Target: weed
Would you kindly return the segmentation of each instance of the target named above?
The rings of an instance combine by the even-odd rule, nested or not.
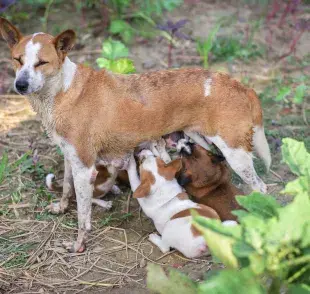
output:
[[[171,21],[170,20],[166,22],[166,24],[157,26],[158,29],[165,32],[169,34],[170,39],[168,45],[168,67],[169,69],[172,65],[172,55],[174,39],[178,38],[182,40],[189,40],[190,38],[189,36],[179,31],[185,26],[185,24],[189,21],[185,19],[176,22],[175,23]]]
[[[113,40],[111,38],[103,42],[102,49],[102,57],[97,58],[96,62],[100,68],[105,68],[113,72],[125,74],[135,72],[135,68],[133,64],[133,61],[128,58],[128,49],[122,42]]]
[[[107,226],[111,224],[111,222],[118,221],[122,221],[127,219],[131,217],[132,215],[131,213],[121,214],[121,215],[115,212],[111,213],[111,214],[100,221],[100,225],[105,226]]]
[[[218,23],[211,31],[208,36],[207,40],[204,41],[200,40],[197,41],[197,50],[199,54],[203,59],[203,64],[205,69],[206,68],[207,69],[209,65],[208,62],[209,54],[213,46],[215,37],[220,28],[221,24],[222,23]]]

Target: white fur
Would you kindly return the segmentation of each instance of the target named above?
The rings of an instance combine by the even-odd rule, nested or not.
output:
[[[142,163],[143,170],[151,171],[155,179],[155,183],[151,187],[150,194],[142,198],[137,198],[145,214],[152,219],[157,230],[161,234],[162,238],[156,234],[151,234],[149,240],[159,247],[162,252],[166,253],[171,248],[175,248],[189,258],[202,255],[207,249],[204,239],[200,236],[194,237],[191,230],[191,217],[186,217],[170,220],[175,214],[181,211],[192,208],[198,208],[197,204],[190,200],[181,200],[176,196],[183,191],[181,187],[175,179],[169,181],[157,173],[158,169],[156,159],[150,151],[142,151],[141,157],[145,157]],[[128,171],[129,180],[133,191],[137,189],[140,184],[140,180],[138,176],[134,157],[132,156],[129,164]]]
[[[152,141],[151,144],[151,150],[154,154],[156,156],[160,157],[165,163],[169,163],[171,161],[171,157],[170,156],[166,150],[166,143],[164,139],[162,138],[156,141]]]
[[[206,79],[206,80],[204,84],[205,96],[209,96],[211,93],[211,86],[212,80],[213,79],[210,78]]]
[[[40,70],[35,70],[35,69],[34,65],[39,61],[38,56],[38,54],[41,48],[41,44],[37,42],[35,43],[34,44],[32,38],[26,45],[25,50],[24,63],[20,70],[19,69],[16,73],[16,77],[14,85],[16,91],[18,92],[16,88],[16,82],[20,79],[25,79],[28,81],[29,85],[27,92],[22,94],[26,94],[26,95],[31,93],[36,92],[42,89],[44,82],[44,77],[41,72]]]
[[[107,210],[111,209],[113,202],[111,201],[104,201],[106,200],[92,198],[92,204],[95,204],[105,209],[106,210]]]
[[[68,57],[66,57],[63,66],[63,89],[65,93],[70,87],[74,78],[76,72],[77,66],[76,64],[71,61],[70,60]]]
[[[195,132],[188,131],[184,131],[185,134],[197,144],[198,144],[205,149],[210,151],[211,149],[208,142],[207,142],[205,138],[202,137],[199,133]]]
[[[55,175],[51,173],[47,175],[45,179],[45,182],[48,189],[52,191],[53,189],[53,181],[55,177]]]
[[[261,159],[263,159],[267,170],[269,171],[271,163],[271,158],[269,146],[265,135],[264,128],[261,126],[256,126],[254,127],[253,144],[254,148],[257,153]]]
[[[252,189],[255,190],[261,191],[262,193],[266,193],[267,188],[261,179],[257,175],[253,165],[252,153],[248,152],[241,148],[230,148],[220,136],[216,136],[212,137],[206,137],[211,141],[220,149],[229,164],[233,169],[247,184],[251,185]]]

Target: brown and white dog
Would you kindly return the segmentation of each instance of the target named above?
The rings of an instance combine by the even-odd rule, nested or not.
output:
[[[231,173],[225,162],[225,158],[219,155],[216,155],[206,150],[198,145],[191,145],[191,151],[189,155],[187,150],[182,152],[182,168],[178,174],[177,178],[179,184],[183,186],[190,195],[193,196],[196,202],[206,205],[214,209],[219,214],[221,221],[230,220],[236,220],[237,218],[230,212],[233,210],[241,209],[235,198],[236,195],[244,195],[244,193],[233,185],[231,181]]]
[[[190,200],[187,194],[183,190],[176,180],[175,175],[183,167],[179,158],[166,165],[160,158],[156,158],[152,152],[148,150],[143,150],[138,155],[140,162],[140,180],[138,174],[135,160],[132,154],[128,169],[128,174],[130,183],[134,198],[137,198],[145,214],[153,220],[155,226],[161,237],[155,233],[149,235],[149,240],[157,246],[163,253],[167,253],[171,248],[175,248],[188,258],[198,257],[206,253],[207,247],[204,238],[191,224],[192,218],[190,211],[192,209],[202,216],[209,218],[219,219],[217,212],[213,209],[207,206],[196,203]],[[230,224],[234,222],[227,222]]]
[[[78,240],[69,246],[71,251],[79,251],[91,227],[91,208],[93,185],[92,180],[96,162],[98,158],[117,167],[124,167],[124,159],[128,159],[132,150],[141,143],[157,139],[166,134],[182,130],[197,143],[205,148],[207,139],[214,143],[222,152],[233,169],[255,190],[266,191],[266,186],[255,172],[252,157],[253,147],[264,160],[268,169],[271,161],[270,153],[264,132],[260,102],[254,91],[245,87],[225,74],[211,72],[198,68],[170,70],[140,74],[124,75],[110,73],[106,70],[98,71],[71,62],[67,55],[74,45],[76,36],[73,30],[67,30],[55,37],[44,33],[23,36],[19,30],[4,18],[0,18],[0,32],[10,47],[13,65],[16,72],[15,89],[20,94],[27,95],[32,106],[39,115],[48,134],[62,149],[65,159],[65,176],[64,189],[59,211],[64,211],[75,188],[77,200],[79,231]]]

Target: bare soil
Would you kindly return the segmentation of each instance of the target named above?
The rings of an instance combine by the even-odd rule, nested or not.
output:
[[[77,235],[77,216],[75,202],[71,205],[70,209],[65,215],[53,216],[44,211],[45,206],[58,195],[49,193],[44,187],[44,178],[47,173],[53,171],[60,179],[63,174],[63,159],[57,148],[46,136],[39,120],[31,109],[26,97],[14,95],[12,89],[14,74],[9,63],[9,51],[4,43],[0,40],[0,92],[0,154],[8,151],[9,162],[13,162],[29,151],[36,164],[23,172],[19,169],[11,174],[1,183],[0,191],[0,293],[148,293],[146,286],[146,266],[149,261],[165,266],[177,268],[186,273],[195,280],[201,280],[207,270],[222,266],[213,262],[210,256],[199,259],[189,260],[174,250],[164,255],[148,241],[148,235],[155,230],[153,224],[140,210],[137,201],[130,198],[130,190],[126,187],[122,187],[123,194],[119,196],[107,195],[108,199],[113,200],[113,207],[111,211],[104,211],[98,207],[94,207],[92,221],[93,229],[89,238],[86,252],[79,254],[68,253],[61,246],[62,241],[74,240]],[[304,141],[309,148],[310,144],[309,111],[309,100],[301,106],[295,106],[288,109],[281,102],[263,101],[266,132],[272,150],[273,162],[271,173],[266,174],[259,159],[255,161],[257,170],[267,184],[269,192],[284,204],[289,201],[291,197],[279,194],[285,182],[295,178],[281,161],[279,139],[288,136]],[[259,93],[279,75],[297,77],[301,75],[309,75],[309,67],[302,67],[301,60],[307,57],[310,38],[309,33],[305,33],[297,48],[295,65],[277,61],[276,57],[287,51],[288,46],[287,33],[288,27],[274,31],[274,41],[268,56],[248,63],[237,61],[211,64],[211,69],[228,72],[239,80],[245,81]],[[244,32],[247,23],[257,17],[258,10],[235,1],[230,3],[223,1],[186,1],[184,5],[165,17],[176,21],[185,18],[190,20],[186,30],[194,37],[205,37],[220,17],[235,15],[242,20],[223,30],[222,34]],[[138,72],[167,68],[167,44],[157,38],[150,40],[137,39],[130,48],[130,53]],[[95,28],[87,27],[79,30],[78,44],[70,57],[73,61],[95,66],[105,32],[94,35]],[[180,41],[174,50],[173,67],[202,65],[196,51],[196,44],[192,41]],[[49,28],[57,24],[60,28],[79,27],[80,17],[68,17],[68,11],[62,11],[55,11],[50,15]],[[37,19],[18,26],[27,34],[42,30]],[[265,44],[266,30],[264,26],[255,34],[255,41]],[[98,14],[90,11],[86,18],[91,23],[98,18]],[[248,192],[249,188],[242,184],[239,178],[234,175],[234,182]],[[304,15],[310,17],[306,10],[305,6]]]

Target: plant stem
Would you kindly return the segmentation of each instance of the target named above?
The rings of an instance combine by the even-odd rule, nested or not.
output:
[[[279,279],[278,278],[274,278],[276,279],[273,279],[271,285],[269,289],[268,294],[280,294],[281,283]]]
[[[50,9],[54,1],[55,0],[51,0],[47,3],[43,19],[43,25],[42,23],[43,32],[46,32],[47,30],[47,26],[48,20]]]
[[[306,30],[302,30],[297,36],[298,37],[295,37],[291,43],[290,48],[288,52],[279,57],[279,61],[280,60],[290,55],[295,51],[297,44],[299,40],[302,36],[305,31]]]
[[[172,57],[173,41],[173,36],[172,34],[171,39],[169,43],[168,50],[168,68],[171,68],[172,64]]]

